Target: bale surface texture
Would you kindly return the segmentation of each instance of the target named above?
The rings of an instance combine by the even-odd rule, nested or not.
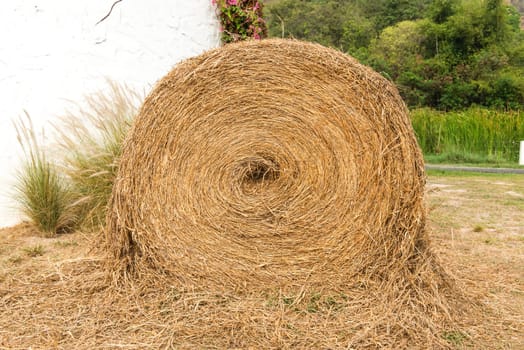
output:
[[[425,178],[422,159],[405,106],[393,84],[347,55],[315,44],[285,40],[264,40],[228,45],[180,63],[158,83],[146,100],[126,140],[108,214],[106,238],[118,272],[138,278],[156,275],[168,276],[173,283],[182,285],[211,286],[235,290],[313,286],[324,289],[339,290],[362,285],[363,281],[407,280],[419,286],[430,285],[420,270],[434,271],[426,276],[438,284],[439,275],[427,247],[423,193]]]

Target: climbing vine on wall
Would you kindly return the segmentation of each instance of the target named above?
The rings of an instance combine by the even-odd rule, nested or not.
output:
[[[258,0],[212,0],[212,2],[217,8],[217,14],[219,18],[221,26],[221,39],[224,44],[249,39],[253,39],[258,40],[267,37],[267,30],[262,11],[263,5],[262,1]]]

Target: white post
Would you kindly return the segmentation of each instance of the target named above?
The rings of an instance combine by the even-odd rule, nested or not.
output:
[[[520,150],[519,165],[524,165],[524,141],[520,141]]]

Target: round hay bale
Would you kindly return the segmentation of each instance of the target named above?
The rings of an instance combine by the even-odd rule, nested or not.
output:
[[[326,288],[342,288],[367,278],[383,279],[403,271],[416,271],[418,265],[428,264],[423,197],[425,179],[423,161],[411,126],[406,107],[392,83],[343,53],[315,44],[286,40],[266,40],[227,45],[180,63],[159,82],[145,101],[126,140],[108,212],[106,235],[110,250],[121,271],[143,277],[159,274],[167,276],[175,283],[236,289],[310,285]]]

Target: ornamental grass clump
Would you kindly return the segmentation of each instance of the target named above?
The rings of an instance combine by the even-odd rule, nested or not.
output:
[[[55,127],[57,144],[47,145],[50,149],[44,149],[38,144],[29,118],[27,123],[20,122],[17,126],[19,140],[25,151],[27,160],[19,172],[15,198],[25,215],[38,227],[46,233],[54,233],[79,229],[90,231],[98,231],[104,225],[108,200],[110,197],[124,138],[142,100],[141,95],[126,86],[109,82],[106,89],[88,96],[62,117]],[[46,153],[56,155],[49,161]]]
[[[67,177],[71,185],[70,189],[78,199],[78,205],[82,227],[89,229],[97,229],[103,226],[106,213],[106,207],[112,189],[124,138],[142,100],[141,95],[124,85],[120,85],[109,81],[105,90],[86,96],[83,103],[79,104],[60,119],[60,123],[56,127],[60,152],[63,156],[61,160],[61,170]]]
[[[15,188],[15,198],[22,213],[28,219],[46,235],[51,235],[72,230],[76,224],[77,218],[75,207],[75,198],[66,179],[59,173],[55,165],[49,161],[42,147],[38,142],[30,117],[26,112],[27,120],[20,120],[15,126],[18,136],[18,140],[24,151],[26,158],[17,173]]]

